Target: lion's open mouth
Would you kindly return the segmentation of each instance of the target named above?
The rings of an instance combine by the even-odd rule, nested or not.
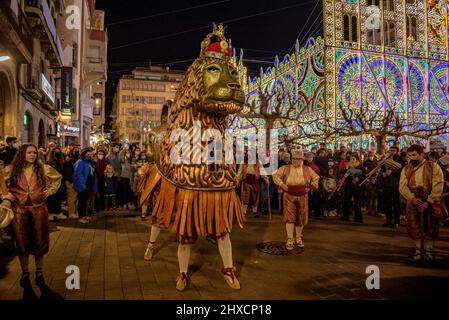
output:
[[[243,105],[241,102],[232,100],[228,101],[221,101],[210,99],[208,99],[204,102],[203,107],[204,111],[209,112],[214,112],[226,114],[232,114],[237,113],[241,111],[243,107]]]

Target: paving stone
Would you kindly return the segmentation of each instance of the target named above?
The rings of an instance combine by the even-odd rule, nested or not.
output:
[[[436,294],[449,286],[449,246],[447,242],[438,241],[435,245],[440,257],[439,265],[428,267],[407,263],[404,257],[413,250],[413,244],[403,228],[387,230],[381,227],[382,219],[367,217],[362,225],[331,220],[311,221],[304,230],[306,249],[300,255],[278,256],[260,252],[256,248],[257,243],[275,241],[285,241],[285,226],[278,215],[273,215],[273,220],[249,218],[244,229],[234,228],[232,234],[233,256],[242,290],[236,291],[229,288],[220,273],[222,262],[216,245],[200,238],[193,248],[190,261],[191,283],[185,291],[180,293],[175,290],[175,280],[178,274],[177,244],[172,233],[163,230],[157,241],[155,254],[151,262],[142,259],[149,236],[150,222],[134,217],[114,217],[105,215],[85,226],[69,220],[61,223],[51,223],[50,251],[45,260],[45,274],[47,282],[54,291],[69,300],[96,299],[122,300],[127,299],[178,299],[182,300],[199,299],[221,299],[225,300],[246,299],[254,300],[271,299],[394,299],[415,298],[432,295],[431,288]],[[20,268],[17,258],[0,257],[0,299],[22,299],[22,289],[19,284]],[[81,290],[69,290],[65,289],[66,268],[70,263],[80,267]],[[365,281],[368,276],[365,271],[369,265],[378,265],[381,273],[381,290],[366,290]],[[446,239],[449,235],[449,229],[441,228],[441,236]],[[34,259],[30,259],[30,271],[34,273]]]

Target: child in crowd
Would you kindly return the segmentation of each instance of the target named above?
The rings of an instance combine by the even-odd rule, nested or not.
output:
[[[337,181],[335,176],[335,172],[333,168],[329,168],[328,173],[322,180],[323,191],[323,195],[322,199],[324,200],[324,217],[330,217],[337,216],[337,212],[336,208],[335,199],[336,195],[334,194],[329,200],[329,196],[337,189]]]
[[[103,183],[104,189],[105,209],[108,210],[111,208],[116,211],[116,198],[118,187],[118,181],[113,167],[110,163],[106,167],[104,178],[104,185]]]

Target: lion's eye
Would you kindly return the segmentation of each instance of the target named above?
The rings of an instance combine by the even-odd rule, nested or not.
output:
[[[220,71],[220,69],[218,67],[214,66],[209,66],[207,70],[212,73],[214,73]]]
[[[235,70],[233,70],[232,69],[231,74],[233,77],[237,77],[238,76],[238,72]]]

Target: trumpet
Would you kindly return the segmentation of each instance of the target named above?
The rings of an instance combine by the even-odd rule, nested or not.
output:
[[[379,162],[377,166],[369,173],[368,173],[366,177],[359,185],[360,186],[361,186],[367,181],[376,173],[381,169],[383,165],[385,165],[389,168],[391,169],[398,170],[402,168],[402,164],[394,160],[390,157]]]

